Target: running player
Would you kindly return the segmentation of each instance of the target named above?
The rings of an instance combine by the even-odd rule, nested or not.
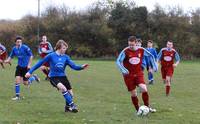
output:
[[[161,65],[161,70],[162,78],[165,84],[166,92],[166,96],[168,96],[170,92],[171,83],[172,75],[173,77],[174,67],[175,69],[178,65],[180,61],[180,57],[178,53],[173,47],[173,43],[172,41],[168,41],[167,43],[167,47],[161,49],[161,50],[158,55],[158,60]],[[174,60],[176,61],[174,64]]]
[[[128,44],[129,46],[124,49],[120,54],[117,59],[117,65],[121,72],[122,72],[125,84],[126,84],[127,88],[131,95],[132,102],[137,112],[139,108],[139,105],[136,88],[137,86],[141,88],[143,103],[144,101],[144,105],[148,106],[150,111],[153,112],[157,111],[156,110],[149,107],[149,97],[146,84],[145,83],[144,78],[144,74],[142,68],[141,69],[143,58],[144,60],[144,56],[148,56],[150,61],[153,66],[153,70],[156,71],[157,71],[157,65],[154,59],[153,55],[143,48],[137,46],[137,41],[135,36],[130,36],[128,39]]]
[[[61,91],[63,95],[66,102],[65,109],[66,113],[67,111],[74,112],[78,112],[78,110],[76,106],[73,101],[73,95],[71,85],[67,78],[67,77],[65,73],[65,69],[67,65],[71,68],[75,70],[82,70],[86,68],[87,68],[88,64],[81,65],[77,65],[73,62],[69,56],[65,54],[66,51],[68,47],[68,45],[65,41],[61,40],[59,40],[56,45],[55,50],[55,52],[53,52],[46,56],[30,69],[26,75],[26,77],[30,77],[33,72],[37,69],[43,64],[47,62],[49,63],[50,67],[50,74],[49,72],[50,83],[55,87]]]

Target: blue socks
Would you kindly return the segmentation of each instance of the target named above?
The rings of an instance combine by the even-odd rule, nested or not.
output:
[[[35,76],[31,76],[28,80],[28,83],[29,85],[33,83],[32,82],[36,80]]]
[[[20,84],[15,84],[15,92],[17,97],[19,97],[20,93]]]
[[[64,99],[65,97],[66,104],[70,106],[73,105],[73,99],[70,93],[66,91],[64,92],[62,92]]]
[[[149,72],[148,73],[148,79],[149,81],[153,80],[153,73]]]

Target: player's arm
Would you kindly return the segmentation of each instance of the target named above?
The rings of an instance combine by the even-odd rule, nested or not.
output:
[[[123,50],[119,55],[116,61],[117,66],[122,73],[122,74],[127,75],[125,74],[129,74],[129,71],[124,67],[123,62],[125,58],[125,54]]]
[[[49,53],[53,52],[53,48],[51,44],[48,42],[48,46],[49,50],[48,50],[44,53]]]
[[[147,66],[147,62],[145,57],[143,57],[142,62],[142,69],[144,70]]]
[[[154,57],[157,63],[158,59],[158,55],[156,49],[154,49],[153,52]]]
[[[13,48],[9,56],[4,62],[6,63],[10,63],[12,59],[15,55],[14,48]]]
[[[6,50],[5,46],[1,45],[0,46],[0,54],[4,54],[2,53],[6,52]]]
[[[175,59],[176,61],[173,65],[173,67],[177,67],[180,61],[180,57],[178,53],[176,51],[175,55]]]
[[[147,57],[148,57],[150,64],[151,65],[153,70],[156,71],[158,70],[158,66],[153,55],[145,49],[144,50],[144,56]]]
[[[38,53],[41,54],[42,52],[40,45],[38,48]]]
[[[41,66],[42,66],[42,64],[49,61],[51,56],[49,55],[46,56],[42,59],[37,62],[32,68],[29,68],[31,69],[27,72],[26,77],[30,77],[31,74]]]
[[[26,49],[26,52],[29,57],[30,55],[29,61],[27,67],[27,68],[31,68],[32,61],[33,59],[33,55],[31,50],[28,46]]]
[[[158,54],[158,63],[161,63],[162,53],[163,49],[162,48]]]
[[[75,70],[82,70],[88,67],[88,64],[78,65],[73,62],[70,57],[67,56],[67,59],[66,64],[70,66],[70,68],[74,69]]]

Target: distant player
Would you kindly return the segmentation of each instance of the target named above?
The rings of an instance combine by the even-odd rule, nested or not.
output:
[[[167,43],[167,47],[162,49],[161,50],[158,55],[158,59],[160,64],[161,64],[161,68],[162,78],[166,86],[166,96],[168,96],[170,92],[171,81],[173,74],[175,66],[176,67],[177,67],[180,61],[180,57],[178,53],[173,47],[173,43],[172,41],[168,41]],[[176,60],[175,64],[174,61],[174,60]]]
[[[43,64],[47,62],[49,63],[50,67],[50,71],[49,75],[50,79],[50,83],[55,87],[61,91],[63,95],[66,102],[65,111],[66,113],[67,111],[74,112],[78,112],[78,110],[76,106],[73,102],[73,95],[71,86],[66,76],[65,71],[66,66],[68,66],[73,69],[76,70],[81,70],[85,69],[88,65],[87,64],[81,65],[77,65],[73,62],[69,56],[65,54],[66,51],[68,47],[68,45],[65,41],[61,40],[59,40],[56,45],[55,49],[56,51],[51,53],[46,56],[31,68],[26,75],[26,77],[30,77],[33,72],[37,69]]]
[[[142,42],[143,42],[139,37],[137,40],[137,44],[135,44],[139,47],[142,47]]]
[[[41,44],[40,42],[38,49],[38,52],[41,58],[43,58],[50,53],[54,51],[53,50],[51,43],[47,41],[47,36],[45,35],[43,35],[42,38]],[[50,78],[48,77],[49,71],[49,64],[48,63],[44,63],[40,68],[41,70],[46,76],[45,80],[48,80]]]
[[[7,52],[5,46],[0,43],[0,63],[3,69],[4,67],[5,69],[3,62],[6,60],[7,56]],[[10,65],[12,64],[10,63],[9,63]]]
[[[144,56],[148,56],[151,63],[152,63],[154,71],[157,71],[157,65],[155,61],[154,60],[153,55],[151,55],[148,51],[141,47],[138,47],[137,45],[137,41],[135,36],[130,36],[128,39],[128,44],[129,46],[124,49],[120,54],[117,59],[117,65],[121,72],[122,72],[124,80],[128,90],[131,94],[131,96],[132,102],[137,112],[139,108],[138,96],[137,98],[136,86],[141,88],[142,96],[143,101],[145,106],[148,106],[151,112],[155,112],[156,110],[149,107],[149,96],[147,91],[147,87],[144,80],[144,74],[141,67],[142,66],[142,62],[144,58]]]
[[[12,98],[12,100],[19,100],[20,98],[20,84],[23,80],[23,84],[26,85],[31,84],[33,80],[39,81],[39,77],[38,79],[37,75],[34,75],[28,79],[28,78],[25,77],[25,75],[29,69],[30,69],[33,57],[31,50],[27,45],[22,44],[22,38],[21,36],[17,36],[15,40],[15,46],[13,47],[11,52],[10,55],[6,61],[5,59],[5,63],[10,63],[13,57],[16,56],[18,58],[18,62],[15,73],[15,95],[16,93],[15,97]]]
[[[148,73],[148,76],[149,84],[153,84],[154,83],[153,72],[152,66],[150,62],[149,61],[148,57],[145,57],[146,65]],[[154,57],[154,58],[157,63],[157,53],[155,48],[153,48],[153,41],[152,40],[148,40],[147,42],[147,46],[146,50],[150,52]]]

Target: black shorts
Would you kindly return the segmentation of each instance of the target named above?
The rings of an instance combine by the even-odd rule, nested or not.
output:
[[[15,78],[17,76],[23,77],[23,81],[28,81],[28,78],[25,77],[25,75],[28,71],[29,69],[26,67],[22,67],[18,65],[16,68],[15,74]]]
[[[67,78],[66,76],[61,76],[63,77],[50,77],[50,82],[53,86],[57,88],[57,84],[60,83],[61,83],[68,89],[66,90],[71,90],[72,89],[70,83]]]

